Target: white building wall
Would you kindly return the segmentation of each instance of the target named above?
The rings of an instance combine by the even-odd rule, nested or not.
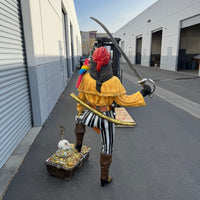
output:
[[[29,74],[29,78],[31,93],[33,116],[34,126],[41,126],[47,118],[52,110],[65,87],[68,77],[67,72],[68,70],[71,77],[73,70],[71,59],[72,60],[70,28],[70,22],[73,27],[73,32],[74,60],[74,69],[77,66],[79,57],[82,55],[81,44],[81,39],[79,27],[73,1],[74,0],[21,0],[23,21],[24,25],[24,30],[27,62]],[[66,50],[65,47],[62,13],[62,8],[65,12],[67,17],[66,30],[68,32],[67,45]],[[65,57],[65,50],[67,53],[67,57]]]
[[[159,0],[143,12],[117,31],[114,35],[116,37],[120,37],[122,42],[124,40],[126,54],[128,55],[133,63],[135,63],[136,42],[136,38],[138,35],[142,35],[142,56],[141,65],[148,66],[150,65],[151,43],[151,37],[152,31],[162,28],[162,38],[161,55],[161,59],[160,68],[174,71],[176,70],[178,54],[179,46],[180,27],[182,19],[183,20],[200,14],[200,0],[167,0]],[[149,23],[148,20],[152,20]]]

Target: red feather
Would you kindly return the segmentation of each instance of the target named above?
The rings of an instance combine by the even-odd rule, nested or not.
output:
[[[84,74],[80,75],[79,76],[76,84],[76,88],[78,88],[81,82],[84,75]]]

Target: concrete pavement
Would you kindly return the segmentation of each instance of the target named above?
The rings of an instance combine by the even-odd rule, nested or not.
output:
[[[200,83],[200,77],[192,74],[189,74],[177,72],[176,73],[167,71],[166,73],[161,73],[164,71],[157,68],[152,68],[151,70],[147,70],[146,67],[135,65],[135,66],[139,72],[140,71],[144,78],[146,77],[154,80],[156,84],[156,88],[155,95],[156,95],[174,105],[178,107],[192,115],[200,119],[200,87],[199,89]],[[123,73],[123,77],[132,82],[133,83],[137,83],[137,79],[132,72],[129,67],[125,64],[122,67],[124,72]],[[185,84],[189,85],[186,88]]]
[[[50,184],[50,189],[53,183],[60,184],[61,189],[66,187],[66,185],[72,184],[72,190],[76,191],[79,184],[80,179],[89,178],[92,184],[96,182],[96,174],[99,173],[97,164],[95,161],[98,156],[98,151],[93,152],[88,164],[81,171],[74,180],[65,184],[62,180],[53,179],[47,175],[44,163],[45,159],[50,155],[55,152],[59,138],[59,125],[63,124],[66,129],[66,136],[71,143],[75,140],[73,131],[74,127],[74,121],[73,117],[75,114],[75,103],[69,96],[70,93],[75,91],[75,82],[77,78],[77,74],[75,74],[59,101],[41,130],[30,149],[30,151],[22,164],[18,174],[11,187],[10,186],[4,199],[9,199],[19,192],[14,185],[20,184],[20,179],[23,178],[23,185],[27,191],[31,192],[38,179],[43,179],[37,183],[44,184]],[[169,94],[172,96],[171,103],[173,103],[175,98],[177,100],[173,105],[179,105],[183,100],[185,103],[182,107],[182,110],[188,103],[188,106],[192,105],[191,108],[197,105],[197,109],[195,109],[190,112],[190,107],[185,111],[198,118],[198,112],[200,96],[200,79],[198,76],[162,70],[155,68],[149,68],[136,65],[137,68],[144,77],[149,77],[156,81],[160,91],[157,94],[158,96],[164,94]],[[124,72],[123,78],[132,82],[136,81],[132,75],[133,73],[126,64],[122,64],[121,67]],[[92,136],[86,136],[86,141],[91,144],[93,149],[100,148],[99,144],[99,140],[94,133]],[[92,173],[91,177],[87,177],[84,173],[87,167],[92,168],[91,173]],[[2,184],[6,183],[4,189],[1,194],[3,194],[9,182],[4,181],[0,183]],[[34,199],[39,199],[39,192],[43,193],[45,191],[38,191],[38,196],[34,194]],[[3,177],[5,168],[4,170],[0,170],[0,177]],[[95,185],[94,190],[100,190],[102,189]],[[133,89],[138,89],[140,88],[134,85]],[[27,174],[29,172],[30,176],[23,176],[23,174]],[[168,95],[162,97],[166,100]],[[25,182],[29,183],[28,185],[24,184]],[[53,192],[48,190],[45,192]],[[123,129],[119,130],[123,132]]]
[[[139,65],[134,65],[135,68],[140,72],[143,77],[148,77],[152,79],[156,82],[156,85],[166,90],[174,93],[180,96],[197,103],[200,104],[200,76],[197,75],[179,71],[177,72],[165,70],[163,70],[157,67],[146,67]],[[130,74],[128,75],[133,75],[133,79],[135,78],[134,75],[133,71],[131,69],[127,64],[123,63],[122,62],[121,67],[121,68],[124,72]]]

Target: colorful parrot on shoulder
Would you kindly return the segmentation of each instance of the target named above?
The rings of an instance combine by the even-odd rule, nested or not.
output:
[[[76,88],[78,88],[81,82],[84,75],[89,69],[89,59],[87,58],[79,71],[79,75],[80,74],[77,81],[76,86]]]

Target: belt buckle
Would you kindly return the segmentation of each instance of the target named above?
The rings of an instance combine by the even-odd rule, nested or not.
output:
[[[96,110],[100,111],[100,106],[96,106]]]

